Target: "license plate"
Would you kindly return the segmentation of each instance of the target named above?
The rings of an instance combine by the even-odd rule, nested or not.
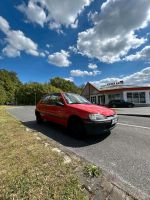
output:
[[[113,118],[115,119],[112,119],[112,124],[118,123],[117,122],[117,118]]]

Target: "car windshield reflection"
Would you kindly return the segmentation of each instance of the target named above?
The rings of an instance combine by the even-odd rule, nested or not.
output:
[[[91,102],[90,102],[85,98],[77,94],[69,93],[64,93],[64,96],[68,104],[91,104]]]

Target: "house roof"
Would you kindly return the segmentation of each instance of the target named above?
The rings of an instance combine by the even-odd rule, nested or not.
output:
[[[119,92],[127,90],[127,91],[136,90],[150,90],[150,86],[143,86],[127,85],[121,85],[107,86],[98,88],[98,87],[93,84],[89,82],[88,82],[84,88],[89,84],[95,88],[99,93],[105,93],[103,92],[108,93],[117,91],[118,92]],[[82,93],[84,90],[83,88],[83,90]]]

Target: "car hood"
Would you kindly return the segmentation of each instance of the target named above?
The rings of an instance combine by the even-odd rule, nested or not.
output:
[[[116,114],[116,112],[114,110],[107,108],[106,107],[92,104],[70,104],[69,107],[73,108],[87,112],[92,113],[97,113],[101,114],[105,116],[110,116]]]

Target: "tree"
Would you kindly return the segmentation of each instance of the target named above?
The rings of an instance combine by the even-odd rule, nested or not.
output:
[[[45,84],[34,82],[29,82],[31,83],[27,83],[21,86],[17,92],[17,100],[18,104],[33,105],[35,105],[41,98],[43,96],[46,94],[53,92],[61,92],[61,90],[52,86],[49,84],[43,83]]]
[[[1,87],[1,91],[3,90],[5,91],[5,95],[3,95],[7,97],[6,98],[2,98],[6,100],[2,102],[4,103],[9,102],[15,102],[15,96],[16,90],[20,87],[21,83],[21,82],[18,78],[16,73],[14,72],[8,71],[4,69],[0,70],[0,84],[2,88]]]
[[[72,82],[68,80],[62,79],[64,78],[57,77],[52,79],[51,78],[50,83],[51,85],[57,88],[59,88],[63,91],[65,92],[69,92],[80,93],[81,91],[82,90],[78,87]]]
[[[5,90],[1,84],[0,86],[0,105],[4,104],[6,102],[7,98],[7,96]]]
[[[68,92],[81,93],[81,88],[76,86],[73,82],[65,80],[65,79],[58,77],[51,79],[49,83],[44,83],[32,82],[24,84],[23,85],[17,76],[18,75],[14,72],[3,69],[1,70],[0,71],[0,104],[12,103],[28,105],[35,105],[41,98],[43,96],[48,93],[58,92],[65,91],[63,92]]]

